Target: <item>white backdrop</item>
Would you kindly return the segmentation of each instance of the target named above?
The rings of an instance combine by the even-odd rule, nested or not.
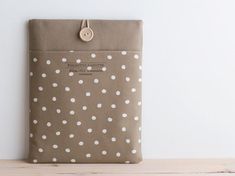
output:
[[[25,158],[27,151],[27,135],[28,131],[27,110],[27,64],[26,59],[27,33],[26,29],[27,20],[31,18],[55,18],[138,19],[144,19],[144,49],[143,72],[143,153],[145,158],[196,158],[235,157],[235,1],[231,0],[121,0],[114,1],[106,0],[42,0],[38,1],[30,0],[0,0],[0,124],[0,158],[5,159]]]

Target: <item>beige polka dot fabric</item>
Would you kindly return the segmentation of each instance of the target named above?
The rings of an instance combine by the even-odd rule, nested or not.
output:
[[[36,163],[137,163],[142,160],[141,149],[141,89],[142,55],[141,50],[119,50],[118,46],[116,50],[102,50],[100,49],[90,50],[69,50],[61,44],[62,49],[57,46],[60,50],[51,49],[57,44],[53,43],[53,45],[47,45],[47,50],[39,49],[30,49],[29,55],[30,71],[30,135],[30,143],[29,162]],[[68,22],[41,20],[32,20],[30,26],[30,47],[39,46],[36,40],[41,40],[40,35],[47,30],[58,33],[58,29],[51,28],[44,24],[63,25],[73,29],[74,23],[79,24],[80,20],[74,20],[72,24]],[[132,21],[125,22],[123,23],[111,21],[117,26],[124,26],[130,23],[132,28],[140,22]],[[94,40],[98,33],[104,26],[97,29],[95,26],[99,25],[102,21],[93,22]],[[40,44],[48,40],[54,40],[55,35],[43,40]],[[88,45],[89,43],[78,43],[78,46]],[[72,31],[65,29],[65,36]],[[38,25],[47,27],[38,29]],[[63,41],[70,38],[67,36]]]

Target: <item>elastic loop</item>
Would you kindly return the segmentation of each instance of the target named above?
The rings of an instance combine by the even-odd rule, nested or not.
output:
[[[89,20],[84,19],[83,21],[82,19],[81,29],[85,27],[88,27],[88,29],[90,25],[89,24]]]

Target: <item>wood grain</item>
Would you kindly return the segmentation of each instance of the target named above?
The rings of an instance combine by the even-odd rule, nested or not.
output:
[[[235,159],[164,159],[160,160],[145,160],[139,164],[30,164],[22,160],[0,160],[0,176],[81,176],[107,176],[111,175],[120,176],[143,176],[147,175],[170,176],[200,176],[204,175],[219,176],[235,176]]]

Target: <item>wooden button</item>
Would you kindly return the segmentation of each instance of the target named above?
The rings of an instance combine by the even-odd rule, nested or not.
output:
[[[82,28],[80,32],[80,37],[82,41],[87,42],[92,40],[94,35],[94,34],[91,28],[87,27],[83,28]]]

